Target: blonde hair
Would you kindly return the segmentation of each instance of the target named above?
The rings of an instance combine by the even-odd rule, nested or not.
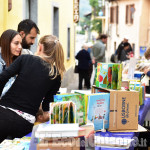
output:
[[[149,47],[144,54],[144,55],[146,59],[150,58],[150,47]]]
[[[50,35],[46,35],[42,37],[39,41],[39,43],[43,45],[43,51],[46,56],[44,56],[44,60],[50,64],[50,70],[49,74],[50,76],[54,76],[53,79],[55,79],[59,73],[61,76],[61,80],[63,77],[63,75],[65,71],[64,60],[64,54],[63,49],[61,44],[57,38],[56,36]],[[54,68],[56,67],[56,73],[54,69]]]

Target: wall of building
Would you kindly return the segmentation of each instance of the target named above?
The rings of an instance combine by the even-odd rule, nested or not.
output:
[[[44,35],[47,34],[53,34],[53,7],[58,7],[59,9],[59,39],[62,44],[64,50],[65,62],[66,71],[63,82],[62,81],[62,86],[66,86],[72,79],[73,75],[74,75],[73,70],[75,62],[75,55],[74,57],[75,51],[75,25],[73,22],[73,1],[63,0],[45,0],[44,3],[41,1],[39,1],[38,6],[38,25],[41,30],[42,28],[39,38]],[[68,60],[67,55],[67,30],[68,26],[70,29],[70,39],[71,37],[70,46],[70,57]]]
[[[139,38],[139,46],[146,46],[146,47],[150,45],[150,2],[149,0],[146,0],[142,1],[142,9],[140,19],[139,25],[140,23]]]
[[[139,12],[141,11],[140,0],[120,0],[119,2],[118,0],[119,12],[119,24],[109,24],[108,31],[110,38],[108,40],[108,45],[110,53],[110,54],[114,53],[114,42],[116,42],[116,46],[118,46],[123,39],[124,37],[128,37],[129,41],[132,46],[133,42],[135,45],[135,56],[138,57],[139,55],[139,30],[140,14]],[[134,4],[136,10],[134,14],[134,23],[132,24],[127,24],[125,23],[126,13],[126,5],[132,5],[130,4]],[[118,3],[115,2],[111,3],[111,6],[116,6],[117,4]]]
[[[74,64],[75,64],[75,56],[74,58],[75,50],[75,25],[73,21],[73,1],[71,0],[47,0],[41,1],[43,0],[37,0],[37,24],[40,30],[40,35],[38,35],[38,41],[41,36],[42,36],[46,34],[53,34],[53,7],[55,6],[59,8],[59,39],[62,44],[64,50],[65,60],[66,73],[64,79],[63,86],[64,86],[70,82],[70,80],[72,80]],[[10,28],[13,29],[17,30],[18,23],[22,20],[26,18],[23,17],[26,16],[25,0],[12,0],[12,10],[8,12],[8,0],[0,0],[0,35],[5,30]],[[71,38],[70,45],[70,58],[67,58],[67,30],[68,26],[70,29],[70,40]]]

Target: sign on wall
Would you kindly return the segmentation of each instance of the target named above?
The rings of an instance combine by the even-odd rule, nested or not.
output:
[[[147,47],[141,46],[140,47],[140,56],[144,56],[144,54],[146,51]]]
[[[76,23],[80,22],[79,21],[79,0],[74,0],[74,4],[73,13],[74,17],[73,15],[74,21]]]

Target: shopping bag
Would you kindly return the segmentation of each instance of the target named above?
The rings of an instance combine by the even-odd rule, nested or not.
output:
[[[79,65],[75,65],[74,72],[75,73],[79,73],[78,66]]]

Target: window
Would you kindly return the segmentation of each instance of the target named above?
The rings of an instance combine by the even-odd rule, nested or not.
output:
[[[126,22],[125,20],[126,24],[133,24],[134,16],[135,8],[134,4],[130,5],[126,5]]]
[[[70,27],[68,27],[67,30],[67,59],[70,59]]]
[[[59,8],[58,7],[54,7],[53,10],[53,35],[57,36],[59,39]]]
[[[119,18],[118,20],[119,16],[119,6],[113,6],[115,7],[111,7],[110,10],[110,23],[114,23],[118,24],[119,22]]]

